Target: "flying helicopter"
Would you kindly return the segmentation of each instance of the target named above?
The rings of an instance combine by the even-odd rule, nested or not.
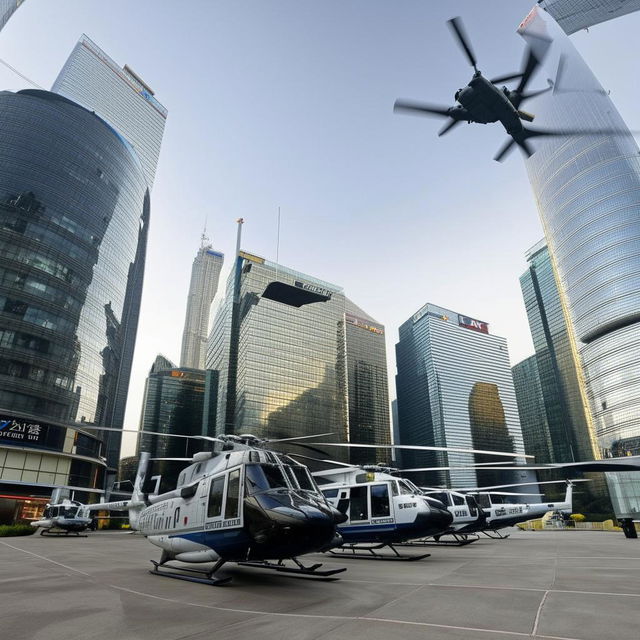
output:
[[[192,463],[180,472],[176,489],[159,495],[144,494],[143,486],[150,458],[148,453],[142,452],[131,500],[85,506],[85,514],[95,510],[128,510],[132,528],[139,530],[151,543],[163,549],[160,562],[152,561],[151,574],[213,585],[221,585],[230,581],[231,577],[218,577],[217,573],[224,564],[231,562],[255,568],[272,569],[278,572],[328,578],[347,569],[343,568],[321,570],[321,564],[305,566],[296,557],[300,555],[326,550],[343,542],[335,527],[346,520],[346,516],[331,506],[319,491],[306,466],[285,455],[266,449],[267,442],[248,434],[202,438],[221,444],[221,450],[216,452],[202,451],[187,460]],[[215,563],[211,569],[206,570],[167,564],[172,559],[188,564]],[[285,565],[287,558],[296,566]]]
[[[30,522],[33,527],[40,528],[40,535],[47,536],[67,536],[72,533],[79,537],[82,532],[92,527],[94,522],[93,518],[84,516],[81,511],[85,505],[77,501],[65,498],[59,501],[52,496],[52,502],[46,505],[43,516],[40,520]]]
[[[401,555],[394,545],[402,544],[410,540],[442,534],[449,530],[454,517],[442,503],[430,499],[410,480],[394,476],[399,470],[381,465],[371,465],[357,466],[331,460],[321,460],[311,458],[317,462],[328,464],[334,467],[313,472],[323,494],[334,507],[348,515],[348,521],[338,525],[338,530],[344,541],[342,547],[329,550],[331,554],[354,558],[368,558],[402,560],[416,560],[424,558],[430,554],[417,555]],[[495,452],[456,448],[436,447],[416,445],[375,445],[348,443],[314,443],[312,447],[333,447],[391,449],[441,450],[512,457],[527,457],[522,454]],[[390,548],[394,555],[384,555],[377,552],[384,547]],[[476,517],[480,517],[480,511],[476,510]],[[309,457],[290,454],[294,457]],[[310,446],[294,442],[299,446]]]
[[[466,86],[457,90],[455,94],[456,105],[452,106],[445,106],[400,99],[395,102],[394,111],[403,111],[415,114],[436,116],[448,119],[437,135],[442,136],[461,122],[486,124],[499,122],[510,137],[494,156],[494,160],[501,161],[517,145],[528,158],[534,152],[528,141],[534,137],[597,134],[626,135],[627,131],[615,130],[555,130],[526,128],[522,122],[533,122],[535,115],[521,109],[522,102],[554,89],[554,82],[548,79],[546,88],[526,92],[527,87],[552,42],[540,36],[535,52],[529,45],[526,49],[523,64],[520,72],[496,77],[492,79],[485,78],[477,66],[477,61],[465,31],[460,17],[454,17],[447,22],[457,42],[474,70],[472,78]],[[518,86],[514,90],[497,84],[510,82],[519,79]]]

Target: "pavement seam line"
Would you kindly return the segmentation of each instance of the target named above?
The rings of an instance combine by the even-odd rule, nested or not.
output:
[[[21,551],[25,553],[46,561],[88,577],[93,578],[91,574],[81,571],[59,562],[50,559],[35,553],[9,544],[3,541],[0,541],[0,544],[2,544],[13,549]]]
[[[534,622],[531,634],[534,638],[537,632],[540,620],[542,610],[549,593],[549,590],[546,590],[544,593],[538,608]]]

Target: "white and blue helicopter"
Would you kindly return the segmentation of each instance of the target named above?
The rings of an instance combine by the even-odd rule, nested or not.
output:
[[[224,564],[231,562],[255,568],[272,569],[278,572],[328,578],[347,569],[343,568],[321,570],[322,564],[303,565],[297,557],[308,553],[324,551],[341,544],[342,540],[335,527],[346,520],[346,516],[331,506],[319,491],[307,467],[283,454],[266,449],[267,442],[251,435],[200,437],[221,444],[221,451],[197,453],[188,461],[192,463],[181,472],[175,489],[159,495],[143,493],[143,487],[150,456],[142,452],[131,500],[87,505],[84,509],[85,515],[94,510],[129,511],[130,525],[163,551],[159,562],[153,561],[152,574],[214,585],[220,585],[230,581],[231,577],[218,577],[217,573]],[[189,564],[214,563],[210,569],[169,565],[170,560]],[[295,566],[286,565],[284,560],[291,560]]]
[[[53,495],[50,503],[46,505],[42,518],[30,523],[34,528],[40,528],[40,535],[47,536],[67,536],[72,533],[79,537],[82,532],[93,527],[95,523],[95,519],[83,515],[82,510],[85,505],[77,501],[66,498],[63,499],[57,498]]]

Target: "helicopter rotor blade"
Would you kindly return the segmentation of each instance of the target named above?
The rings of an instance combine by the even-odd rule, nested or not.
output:
[[[465,32],[461,18],[458,16],[447,21],[447,23],[457,39],[458,43],[465,53],[469,62],[476,72],[478,71],[477,66],[477,61],[469,43],[469,39]]]
[[[444,125],[438,132],[438,136],[440,137],[444,135],[449,132],[452,128],[461,122],[461,120],[451,118],[449,122]]]
[[[265,442],[270,443],[274,443],[294,441],[312,438],[322,437],[334,435],[336,434],[332,432],[327,433],[315,434],[311,435],[294,437],[277,439],[269,440],[265,440]]]
[[[509,138],[503,145],[499,150],[494,157],[494,160],[501,163],[505,156],[512,150],[515,143],[515,139]]]
[[[500,457],[505,457],[529,459],[533,459],[534,456],[522,453],[508,452],[502,452],[454,447],[443,447],[420,445],[395,445],[373,444],[351,443],[336,443],[314,442],[313,444],[319,446],[380,449],[400,449],[424,451],[441,451],[457,453],[463,453],[492,455]],[[309,446],[300,444],[299,446]]]
[[[525,89],[533,74],[539,65],[541,63],[531,47],[528,47],[526,53],[526,61],[523,68],[520,81],[515,91],[518,93],[522,93]]]
[[[446,106],[432,104],[398,99],[394,104],[394,112],[399,111],[404,111],[417,112],[425,115],[434,115],[444,117],[451,117],[451,111],[455,108]]]
[[[565,484],[568,482],[591,482],[591,479],[573,479],[569,480],[560,480],[536,482],[506,484],[502,485],[495,485],[483,487],[470,487],[456,488],[457,491],[485,491],[493,489],[511,488],[521,486],[533,486],[551,484]]]
[[[201,439],[216,442],[224,443],[225,441],[211,436],[191,435],[176,434],[137,429],[123,429],[82,424],[81,426],[73,427],[79,430],[91,430],[112,432],[144,434],[158,436],[193,439]]]
[[[291,457],[299,458],[328,464],[331,464],[342,467],[353,467],[354,465],[334,460],[326,459],[321,459],[294,453],[288,453],[287,455]]]

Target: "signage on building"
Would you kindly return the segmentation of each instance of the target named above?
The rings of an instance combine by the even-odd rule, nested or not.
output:
[[[242,251],[239,251],[239,255],[240,257],[253,262],[257,263],[262,264],[265,262],[264,258]]]
[[[216,257],[224,258],[224,254],[220,252],[215,251],[210,249],[207,249],[206,253],[210,255],[212,255]]]
[[[345,322],[379,335],[384,335],[384,331],[382,327],[370,324],[369,322],[352,314],[345,313]]]
[[[463,327],[483,333],[488,334],[489,332],[487,323],[471,318],[462,315],[458,315],[458,324]]]
[[[35,444],[39,443],[45,432],[42,424],[8,418],[4,416],[0,418],[0,441],[10,441],[14,443],[21,442],[25,442]]]
[[[294,284],[295,286],[304,290],[312,292],[320,295],[325,296],[330,299],[334,293],[332,291],[317,285],[300,281],[295,281]]]

